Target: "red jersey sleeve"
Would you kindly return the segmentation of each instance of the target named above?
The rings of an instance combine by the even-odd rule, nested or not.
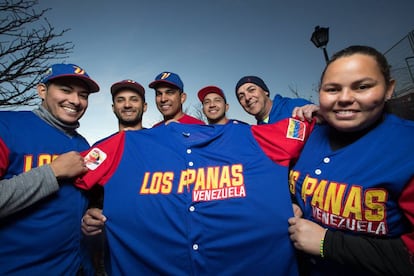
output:
[[[125,132],[123,131],[95,145],[88,150],[80,154],[84,157],[88,172],[77,179],[76,178],[75,185],[82,189],[89,189],[96,184],[103,186],[113,174],[118,166],[122,156],[124,148]]]
[[[9,165],[9,158],[8,160],[9,151],[8,147],[5,144],[1,138],[0,140],[0,179],[2,179],[5,174],[7,169]]]
[[[275,162],[282,165],[287,166],[298,158],[301,151],[313,128],[316,121],[312,119],[312,122],[298,120],[293,118],[287,118],[271,124],[252,126],[252,131],[255,138],[267,156]]]
[[[402,193],[399,199],[399,205],[402,210],[409,221],[411,225],[411,232],[404,234],[401,238],[408,249],[411,253],[412,254],[414,254],[414,199],[414,178],[412,178],[410,182],[407,184]]]

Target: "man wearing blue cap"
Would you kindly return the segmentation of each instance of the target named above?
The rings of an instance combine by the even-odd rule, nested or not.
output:
[[[75,130],[79,127],[79,120],[87,110],[89,94],[99,92],[99,85],[80,67],[73,64],[56,64],[51,66],[37,88],[37,92],[42,101],[39,107],[32,111],[0,111],[0,226],[0,275],[75,275],[87,266],[81,246],[82,234],[80,228],[82,215],[87,208],[87,201],[84,195],[72,185],[73,178],[87,171],[83,159],[79,153],[89,148],[88,141]]]
[[[204,122],[196,118],[184,113],[182,106],[185,101],[187,96],[184,91],[184,87],[183,83],[181,79],[177,74],[170,72],[162,72],[156,76],[155,80],[149,84],[149,87],[154,89],[156,93],[156,103],[158,110],[162,113],[163,117],[163,121],[157,123],[153,126],[158,126],[168,121],[172,120],[187,124],[205,124]]]
[[[311,111],[317,111],[317,105],[311,105],[311,102],[301,98],[293,98],[283,97],[280,95],[276,94],[273,100],[270,97],[270,91],[262,79],[256,76],[244,76],[237,82],[235,92],[236,92],[236,96],[240,104],[247,113],[254,116],[257,121],[257,124],[264,124],[273,123],[286,118],[291,117],[294,112],[295,107],[298,107],[306,105],[314,106],[315,108],[310,108]],[[297,114],[302,118],[304,114]],[[312,117],[310,113],[306,118]]]

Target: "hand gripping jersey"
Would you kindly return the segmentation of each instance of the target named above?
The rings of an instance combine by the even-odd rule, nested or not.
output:
[[[255,275],[297,275],[297,269],[293,248],[287,232],[287,220],[293,213],[287,182],[288,178],[288,164],[297,157],[312,126],[294,119],[287,119],[275,124],[252,126],[241,124],[211,125],[189,125],[172,123],[151,129],[134,132],[122,132],[98,145],[85,153],[90,171],[76,183],[81,187],[89,188],[96,183],[104,186],[104,205],[103,212],[107,218],[106,230],[110,251],[111,273],[115,275]]]
[[[272,108],[269,115],[269,119],[267,123],[274,123],[292,116],[292,112],[295,107],[303,106],[304,105],[311,104],[311,102],[301,98],[293,98],[283,97],[280,95],[276,94],[273,100]],[[257,124],[266,124],[265,122],[261,121],[257,121]]]
[[[80,190],[74,187],[72,183],[60,183],[60,188],[58,192],[45,198],[25,209],[0,220],[0,275],[75,275],[81,263],[80,241],[81,237],[81,218],[87,207],[87,202]],[[68,137],[62,132],[48,124],[32,112],[24,111],[20,112],[0,112],[0,140],[7,149],[0,152],[0,174],[1,179],[7,179],[36,167],[49,163],[60,154],[73,150],[84,151],[90,147],[87,142],[82,136]]]
[[[410,121],[404,121],[392,115],[387,115],[383,122],[359,139],[351,144],[338,150],[332,151],[329,144],[328,137],[329,127],[325,125],[317,126],[308,140],[298,161],[290,174],[290,187],[304,213],[305,218],[310,219],[331,230],[338,230],[353,234],[372,236],[380,238],[397,237],[403,235],[403,239],[410,251],[414,252],[413,236],[406,238],[403,234],[411,232],[414,221],[414,199],[403,195],[408,192],[413,194],[414,180],[414,123]],[[324,266],[331,274],[343,268]]]

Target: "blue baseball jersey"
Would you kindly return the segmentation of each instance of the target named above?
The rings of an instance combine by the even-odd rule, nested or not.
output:
[[[287,221],[293,214],[288,187],[288,170],[290,162],[297,157],[311,128],[310,124],[287,118],[275,125],[251,126],[244,124],[209,125],[188,125],[175,123],[137,132],[122,132],[85,152],[90,171],[76,182],[80,187],[89,188],[96,183],[104,186],[104,205],[103,212],[107,218],[106,231],[110,252],[110,273],[117,275],[148,275],[152,274],[171,275],[297,275],[298,271],[293,248],[287,232]]]
[[[29,207],[0,220],[0,275],[76,275],[82,261],[82,254],[80,250],[81,230],[81,219],[87,207],[87,202],[82,192],[70,183],[61,182],[59,191],[41,200]],[[49,163],[60,154],[73,150],[78,151],[87,150],[89,146],[87,142],[82,136],[68,137],[62,132],[48,124],[32,112],[28,111],[18,112],[0,112],[0,140],[6,146],[6,150],[0,152],[0,170],[2,179],[7,179],[36,167]]]
[[[303,105],[311,104],[311,102],[301,98],[293,98],[283,97],[280,95],[276,94],[273,100],[272,108],[269,115],[269,119],[266,123],[262,121],[257,121],[257,124],[275,123],[281,120],[288,118],[292,116],[293,109],[296,107],[305,106]]]
[[[414,205],[412,199],[408,199],[411,203],[400,201],[405,191],[413,190],[414,178],[414,122],[402,120],[393,115],[387,115],[382,123],[359,139],[343,148],[336,150],[331,149],[328,138],[329,129],[327,125],[316,126],[308,140],[299,159],[290,174],[290,190],[295,196],[304,214],[304,218],[310,219],[328,229],[346,232],[352,234],[372,236],[380,238],[399,237],[412,231],[412,226],[407,219],[414,214]],[[339,267],[319,266],[331,272]],[[411,250],[414,250],[411,237]]]

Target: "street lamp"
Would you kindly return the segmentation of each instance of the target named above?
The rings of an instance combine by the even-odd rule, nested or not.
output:
[[[312,33],[311,40],[314,45],[318,48],[322,48],[324,55],[326,63],[330,62],[329,61],[329,58],[327,53],[326,46],[329,40],[329,28],[322,28],[318,26],[316,26],[314,32]]]

